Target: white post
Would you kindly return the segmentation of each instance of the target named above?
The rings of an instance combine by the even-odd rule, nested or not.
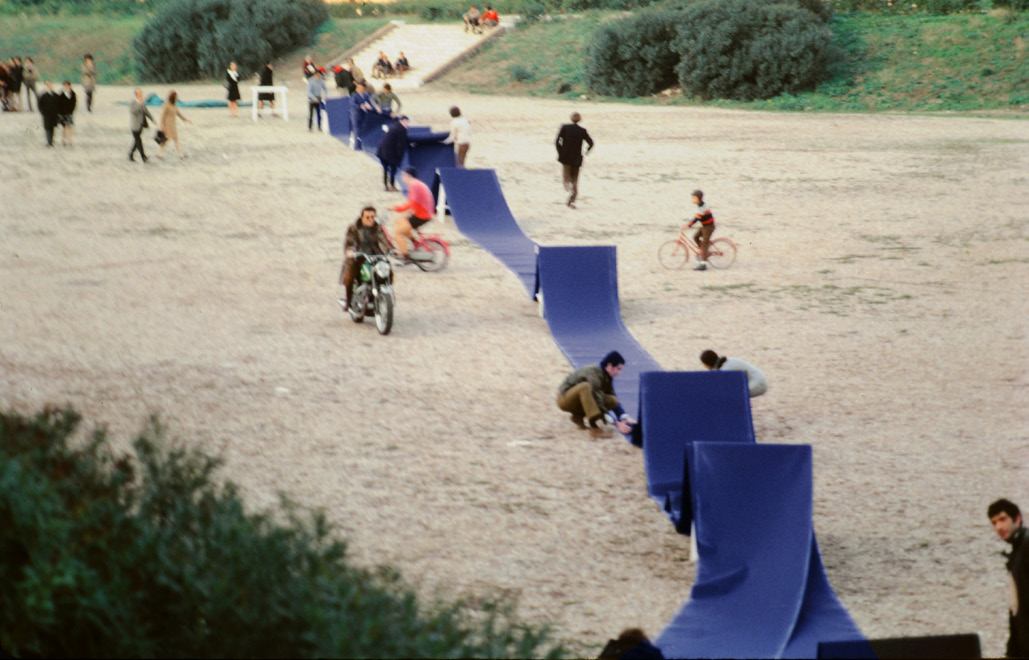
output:
[[[442,225],[445,224],[446,210],[446,197],[445,188],[441,181],[439,189],[439,196],[436,202],[436,214]],[[438,168],[436,172],[438,175]]]
[[[258,118],[258,112],[257,108],[258,104],[257,97],[260,92],[268,92],[277,93],[282,102],[283,114],[283,119],[287,122],[289,118],[288,111],[288,98],[287,94],[288,90],[287,86],[251,86],[252,96],[252,117],[255,122]]]
[[[691,524],[691,525],[689,556],[688,562],[695,563],[699,558],[699,554],[696,541],[696,531],[695,524]]]

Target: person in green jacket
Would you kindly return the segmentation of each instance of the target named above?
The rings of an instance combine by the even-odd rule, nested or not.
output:
[[[626,434],[631,431],[631,425],[637,422],[628,416],[616,397],[613,386],[613,379],[621,373],[625,363],[624,358],[616,351],[611,351],[601,361],[599,365],[587,365],[573,372],[564,379],[558,389],[557,404],[560,410],[570,413],[572,421],[579,427],[585,429],[587,420],[590,427],[596,428],[608,418],[619,432]]]

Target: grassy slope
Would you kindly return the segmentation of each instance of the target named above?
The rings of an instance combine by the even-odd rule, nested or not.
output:
[[[922,111],[943,110],[1029,110],[1029,66],[1026,49],[1026,36],[1029,31],[1029,14],[1023,13],[1010,21],[987,15],[932,16],[838,15],[832,24],[837,43],[846,54],[830,79],[817,92],[751,103],[718,101],[717,105],[763,109],[841,111],[892,110]],[[513,94],[556,95],[562,82],[572,86],[564,95],[590,94],[584,82],[582,62],[591,31],[600,21],[615,17],[611,14],[587,13],[571,20],[520,27],[446,77],[446,82],[456,88]],[[669,102],[690,104],[696,101],[673,96]],[[482,87],[488,80],[496,80],[496,90]]]
[[[130,84],[135,82],[131,41],[146,23],[146,16],[46,16],[0,15],[0,56],[7,57],[14,55],[33,57],[42,77],[59,81],[66,78],[76,83],[80,80],[79,66],[84,53],[92,53],[97,61],[101,84]],[[319,31],[316,44],[298,50],[275,62],[276,68],[295,77],[306,53],[311,53],[317,63],[337,56],[388,21],[384,17],[351,20],[330,19]]]

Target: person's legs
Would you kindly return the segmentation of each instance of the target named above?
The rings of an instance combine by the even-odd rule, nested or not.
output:
[[[591,387],[588,382],[581,382],[558,396],[558,404],[559,408],[571,414],[573,419],[577,424],[584,419],[588,419],[592,425],[603,416],[593,396]]]
[[[409,214],[407,213],[397,216],[394,229],[396,246],[403,258],[407,260],[409,249],[407,243],[408,239],[413,242],[412,235],[413,229],[409,220]]]
[[[390,189],[394,191],[398,190],[395,179],[396,179],[396,174],[398,170],[398,164],[389,164],[389,183]]]
[[[462,144],[456,145],[457,167],[464,169],[465,165],[466,156],[470,147],[469,143]]]
[[[129,160],[134,160],[134,155],[137,150],[140,154],[142,159],[145,163],[147,159],[144,150],[143,142],[141,138],[142,130],[132,132],[134,143],[129,155]]]
[[[348,308],[353,292],[353,284],[356,273],[357,264],[355,258],[351,257],[346,257],[342,266],[339,281],[345,288],[345,301],[344,308]]]
[[[707,261],[711,236],[714,230],[714,224],[709,225],[702,225],[700,231],[701,237],[701,241],[698,241],[700,248],[700,259],[703,263]]]
[[[92,106],[94,90],[90,89],[86,91],[86,107],[88,112],[92,112]]]
[[[48,147],[53,147],[53,134],[54,136],[55,125],[49,124],[44,124],[46,139]]]
[[[573,208],[577,197],[577,184],[580,167],[575,165],[565,165],[568,171],[567,176],[569,183],[569,189],[570,195],[566,205]]]
[[[178,137],[176,136],[177,137],[173,138],[174,144],[176,151],[181,159],[185,158],[185,157],[180,147]]]
[[[25,83],[25,91],[27,105],[29,111],[33,111],[33,96],[38,104],[38,95],[35,88],[35,83]]]
[[[312,130],[313,120],[318,108],[318,103],[314,101],[309,101],[309,106],[308,127],[309,131]],[[319,127],[320,125],[320,117],[319,119]]]

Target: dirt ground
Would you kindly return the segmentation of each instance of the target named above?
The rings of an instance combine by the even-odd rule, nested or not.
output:
[[[554,407],[554,389],[569,368],[516,279],[493,258],[461,237],[448,219],[440,230],[454,243],[450,268],[438,274],[399,270],[395,328],[387,338],[346,318],[335,303],[343,231],[369,200],[383,209],[400,197],[382,191],[378,164],[304,125],[302,88],[293,82],[290,121],[231,119],[226,109],[182,109],[195,123],[178,128],[187,157],[129,163],[128,88],[100,87],[94,114],[78,111],[74,147],[46,149],[37,114],[0,116],[0,407],[31,413],[46,403],[72,404],[92,423],[105,423],[125,443],[153,411],[178,435],[225,455],[224,476],[240,484],[254,507],[271,506],[280,492],[329,512],[359,562],[393,564],[425,594],[509,594],[525,619],[548,624],[579,653],[591,653],[626,625],[656,634],[687,598],[693,577],[686,538],[677,535],[646,494],[641,454],[619,438],[590,438]],[[469,166],[496,168],[513,211],[529,235],[542,244],[617,244],[624,322],[667,369],[695,369],[705,347],[753,362],[769,376],[770,392],[752,402],[758,442],[814,445],[815,527],[832,585],[869,637],[979,631],[986,655],[1002,655],[1007,634],[1002,546],[984,516],[987,503],[1004,495],[1029,508],[1029,444],[1027,440],[1027,220],[1029,213],[1029,125],[1024,121],[937,116],[780,114],[461,95],[430,89],[402,96],[413,121],[446,129],[449,105],[459,103],[474,127]],[[664,271],[655,254],[687,214],[688,192],[703,187],[723,234],[740,245],[739,261],[727,272]],[[579,211],[565,209],[552,139],[574,108],[598,143],[583,168]],[[220,86],[180,86],[182,100],[223,97]]]

